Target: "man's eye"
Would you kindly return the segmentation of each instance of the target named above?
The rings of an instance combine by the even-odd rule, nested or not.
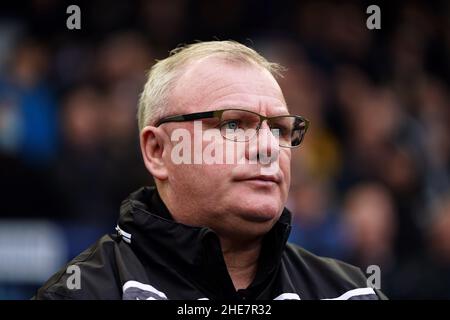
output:
[[[223,125],[225,128],[226,129],[234,130],[238,129],[239,125],[239,121],[235,120],[230,120],[232,121],[228,121]]]

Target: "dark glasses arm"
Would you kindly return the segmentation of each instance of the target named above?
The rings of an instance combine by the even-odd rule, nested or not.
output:
[[[179,115],[171,116],[161,119],[156,123],[156,127],[164,123],[171,122],[180,122],[196,120],[210,118],[216,117],[217,111],[208,111],[206,112],[202,112],[183,115]]]

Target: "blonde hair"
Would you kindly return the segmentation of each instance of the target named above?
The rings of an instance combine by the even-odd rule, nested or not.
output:
[[[191,62],[210,56],[217,56],[227,61],[254,64],[268,70],[274,77],[279,76],[284,69],[281,65],[267,61],[266,59],[254,50],[246,46],[235,41],[210,41],[186,45],[172,50],[167,58],[159,61],[153,65],[148,74],[147,80],[139,101],[137,118],[140,132],[146,125],[153,125],[164,116],[165,111],[167,107],[170,91],[174,84],[181,74],[182,69]]]

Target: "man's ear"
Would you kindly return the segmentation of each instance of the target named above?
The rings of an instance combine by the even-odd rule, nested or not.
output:
[[[163,158],[164,146],[164,141],[162,135],[165,134],[162,129],[152,126],[147,126],[141,130],[140,137],[140,142],[141,150],[145,166],[155,179],[156,178],[160,180],[166,180],[168,176],[168,170],[165,162]]]

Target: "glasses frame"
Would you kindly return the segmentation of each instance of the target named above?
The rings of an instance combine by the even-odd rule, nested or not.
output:
[[[220,122],[222,120],[222,116],[225,111],[242,111],[251,113],[258,116],[260,120],[256,130],[257,134],[262,125],[263,121],[268,121],[274,119],[288,116],[293,117],[302,121],[305,123],[305,129],[299,144],[295,146],[288,146],[280,145],[280,147],[291,148],[296,148],[300,146],[307,131],[309,127],[310,121],[304,117],[297,115],[283,115],[268,117],[261,115],[255,112],[243,109],[233,108],[228,108],[230,109],[225,109],[193,113],[187,114],[170,116],[162,118],[156,122],[155,126],[158,127],[162,124],[172,122],[184,122],[205,119],[214,118],[218,118]]]

